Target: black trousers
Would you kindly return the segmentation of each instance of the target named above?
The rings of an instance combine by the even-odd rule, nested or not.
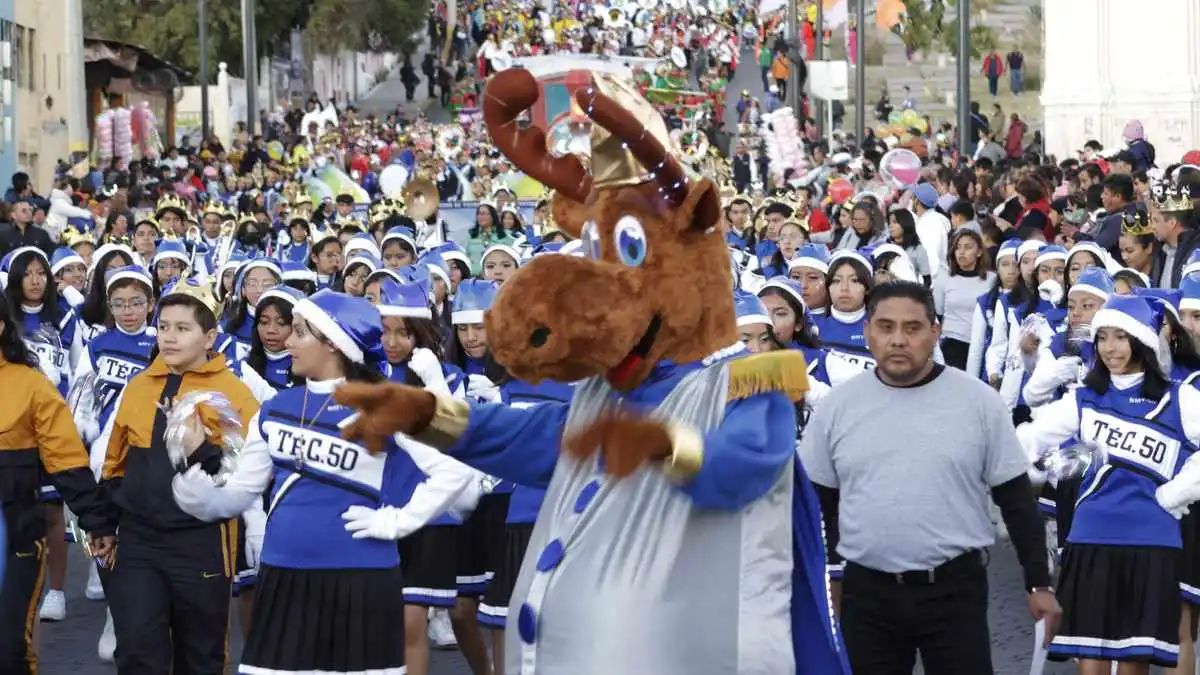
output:
[[[988,581],[981,553],[975,552],[966,560],[959,558],[936,570],[933,582],[910,579],[916,574],[908,573],[902,582],[894,575],[876,571],[848,562],[843,576],[841,626],[853,675],[911,675],[919,651],[926,675],[989,675],[993,673],[987,616],[988,602]]]
[[[229,610],[238,539],[236,521],[185,529],[161,531],[122,524],[118,537],[117,559],[107,578],[106,591],[117,639],[115,658],[119,675],[156,675],[170,672],[174,675],[223,675],[226,665]]]
[[[941,345],[942,352],[946,365],[962,370],[966,369],[969,353],[970,343],[951,338],[943,338]]]
[[[37,657],[33,634],[34,626],[45,580],[44,566],[45,556],[45,539],[39,539],[33,542],[14,545],[10,543],[6,554],[5,569],[0,590],[0,673],[7,675],[32,675],[37,669]]]

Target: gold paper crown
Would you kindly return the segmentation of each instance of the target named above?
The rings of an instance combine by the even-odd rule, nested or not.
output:
[[[1156,189],[1152,199],[1154,207],[1161,212],[1167,213],[1191,211],[1194,207],[1189,186],[1183,186],[1177,189],[1168,186]]]
[[[155,210],[155,216],[157,217],[165,211],[172,210],[178,211],[182,217],[186,217],[188,213],[188,208],[184,201],[176,195],[170,194],[163,196],[157,203]]]
[[[203,210],[203,215],[216,214],[224,219],[228,215],[228,210],[224,204],[216,200],[212,200],[207,203]]]
[[[134,226],[134,229],[144,223],[152,225],[157,231],[161,232],[161,228],[156,219],[153,215],[146,215],[145,217],[138,219]]]
[[[352,215],[339,215],[334,220],[334,226],[337,230],[341,230],[343,228],[354,228],[362,232],[367,231],[362,222]]]
[[[1128,236],[1135,237],[1153,234],[1153,230],[1149,223],[1146,211],[1137,210],[1130,212],[1123,213],[1121,230],[1122,234]]]
[[[593,177],[593,187],[597,189],[627,185],[635,185],[652,180],[651,168],[644,167],[633,155],[624,141],[598,124],[592,124],[590,140],[591,146],[591,170]],[[648,134],[657,139],[671,156],[679,154],[670,136],[662,116],[631,84],[607,74],[594,74],[593,79],[596,88],[634,116]]]
[[[77,245],[83,243],[94,243],[91,235],[73,227],[67,227],[62,234],[62,243],[69,248],[73,248]]]
[[[179,281],[172,285],[163,298],[179,295],[190,297],[198,301],[216,316],[217,312],[217,301],[209,284],[202,283],[193,278]]]

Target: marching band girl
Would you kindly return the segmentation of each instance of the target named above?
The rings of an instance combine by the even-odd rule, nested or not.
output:
[[[803,297],[803,290],[799,282],[783,277],[777,277],[767,281],[758,294],[770,319],[773,337],[784,347],[801,351],[805,355],[810,388],[805,397],[805,405],[810,409],[830,388],[826,363],[826,351],[821,348],[819,339],[814,333]]]
[[[223,324],[231,316],[236,303],[231,301],[238,269],[250,259],[242,252],[233,252],[226,261],[221,264],[213,277],[214,297],[218,302],[220,307],[219,318]]]
[[[449,276],[449,296],[453,296],[456,292],[460,282],[471,277],[469,258],[463,249],[453,242],[446,242],[428,250],[427,253],[433,252],[439,254],[446,263]]]
[[[824,245],[809,244],[800,248],[794,257],[788,261],[788,278],[802,283],[804,303],[813,317],[824,315],[828,304],[827,276],[829,271],[829,257]]]
[[[517,271],[520,266],[520,256],[516,249],[509,245],[501,244],[492,244],[484,253],[481,259],[481,271],[480,278],[486,281],[494,281],[498,284],[502,284]]]
[[[57,248],[51,258],[51,269],[60,295],[73,308],[81,306],[85,300],[87,276],[87,268],[84,259],[71,248]]]
[[[292,371],[291,357],[286,347],[286,342],[292,331],[294,305],[306,296],[299,291],[285,286],[277,286],[263,292],[258,301],[255,312],[255,328],[252,334],[250,349],[241,364],[241,377],[261,402],[271,397],[271,393],[260,395],[266,388],[277,392],[299,384]]]
[[[389,229],[382,238],[380,245],[381,257],[384,267],[388,269],[398,269],[415,263],[417,257],[416,246],[413,239],[414,235],[411,229],[403,226],[397,226]]]
[[[342,255],[343,247],[335,232],[328,230],[313,244],[309,257],[309,266],[317,275],[319,291],[328,288],[335,282],[342,267]]]
[[[348,258],[341,280],[341,291],[357,297],[364,297],[367,278],[381,267],[382,263],[375,257],[370,254],[360,252]]]
[[[104,331],[112,323],[113,318],[107,304],[106,283],[106,274],[111,271],[133,265],[133,252],[125,246],[118,244],[105,244],[98,248],[93,257],[94,264],[88,271],[89,282],[84,303],[77,311],[82,341],[86,344],[96,336]]]
[[[453,609],[458,594],[456,548],[461,518],[445,512],[399,542],[404,583],[405,621],[405,660],[409,675],[427,675],[429,667],[429,628],[428,617],[430,608]],[[425,388],[433,392],[451,393],[444,365],[438,360],[441,349],[440,335],[433,321],[427,293],[422,283],[403,283],[391,278],[384,278],[380,285],[378,308],[382,316],[382,344],[386,360],[385,375],[391,380]]]
[[[1103,268],[1092,267],[1083,271],[1067,293],[1067,329],[1056,333],[1047,343],[1039,345],[1034,368],[1022,391],[1026,403],[1035,408],[1058,398],[1065,387],[1078,381],[1091,365],[1093,354],[1091,342],[1081,342],[1076,332],[1082,327],[1089,327],[1093,318],[1110,296],[1115,295],[1113,280]]]
[[[831,386],[835,386],[860,372],[875,367],[875,362],[869,352],[864,334],[866,299],[873,285],[873,269],[865,257],[855,251],[839,250],[830,259],[826,282],[828,290],[827,315],[814,317],[813,322],[823,347],[827,350],[826,364]]]
[[[987,381],[987,374],[984,362],[985,355],[993,340],[997,308],[1001,298],[1006,297],[1016,285],[1019,275],[1017,256],[1021,241],[1010,238],[1001,244],[997,253],[995,282],[989,291],[981,295],[977,299],[972,318],[970,345],[968,353],[966,372]]]
[[[175,281],[188,276],[190,258],[183,244],[176,240],[165,240],[160,243],[149,266],[154,284],[155,297],[161,296],[162,290]]]
[[[318,284],[318,279],[315,273],[302,264],[288,261],[280,264],[281,276],[281,285],[298,291],[305,297],[315,294]]]
[[[1137,288],[1147,288],[1150,284],[1149,277],[1145,274],[1134,269],[1126,267],[1118,270],[1113,274],[1116,293],[1122,295],[1132,295]]]
[[[1159,339],[1153,325],[1153,310],[1143,298],[1113,295],[1093,319],[1096,362],[1079,388],[1068,390],[1060,400],[1046,406],[1033,422],[1018,429],[1023,443],[1034,458],[1075,436],[1106,459],[1092,464],[1085,475],[1063,557],[1059,594],[1064,611],[1062,624],[1049,650],[1052,660],[1079,659],[1080,675],[1108,674],[1111,661],[1118,661],[1122,675],[1147,674],[1151,663],[1170,668],[1177,663],[1180,616],[1180,516],[1200,494],[1200,464],[1190,461],[1192,445],[1200,438],[1200,390],[1170,382],[1159,368],[1157,354]]]
[[[332,401],[333,390],[342,381],[379,381],[378,363],[382,360],[381,315],[366,300],[326,290],[296,304],[293,332],[287,343],[296,374],[306,378],[306,385],[285,390],[266,403],[250,424],[243,455],[269,455],[274,467],[242,462],[222,488],[195,470],[174,494],[190,510],[202,511],[209,519],[234,516],[252,503],[274,474],[253,617],[241,667],[244,673],[375,673],[397,675],[404,672],[404,646],[399,640],[378,638],[403,632],[403,583],[396,540],[408,535],[451,506],[470,481],[470,475],[449,458],[417,444],[401,449],[391,442],[377,454],[341,439],[339,428],[353,411]]]
[[[236,300],[228,311],[230,317],[221,325],[225,336],[223,344],[218,345],[218,350],[225,354],[230,362],[243,360],[249,351],[255,322],[255,307],[262,293],[275,287],[281,282],[282,271],[276,262],[268,258],[257,258],[246,261],[238,270],[235,279],[233,296]]]

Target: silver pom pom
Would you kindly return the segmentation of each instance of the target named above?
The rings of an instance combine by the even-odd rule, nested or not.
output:
[[[200,406],[206,406],[216,413],[218,429],[206,429],[209,434],[217,433],[217,443],[223,450],[220,470],[215,478],[218,485],[223,485],[236,468],[238,456],[244,444],[244,433],[240,415],[228,398],[219,392],[211,391],[193,391],[179,397],[166,411],[167,420],[164,438],[169,458],[173,465],[181,469],[187,465],[189,454],[184,444],[190,421],[198,415]]]

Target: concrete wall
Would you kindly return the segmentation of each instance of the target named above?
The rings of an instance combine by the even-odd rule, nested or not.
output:
[[[1177,162],[1186,151],[1200,148],[1200,4],[1193,0],[1156,0],[1139,4],[1136,12],[1127,3],[1116,0],[1048,0],[1044,3],[1045,65],[1042,100],[1045,109],[1046,151],[1065,159],[1091,139],[1099,140],[1106,148],[1123,146],[1122,133],[1127,121],[1137,119],[1143,123],[1147,140],[1156,146],[1159,167]],[[1128,39],[1136,35],[1152,36],[1151,42]]]
[[[0,0],[0,190],[6,190],[11,184],[11,176],[16,170],[17,153],[13,142],[16,123],[15,87],[10,81],[10,69],[3,67],[7,59],[11,59],[11,32],[13,28],[14,11],[14,0]]]
[[[70,161],[71,152],[86,151],[86,129],[73,128],[85,123],[78,112],[86,107],[85,90],[71,66],[80,66],[82,55],[82,26],[73,32],[63,22],[82,21],[76,0],[11,0],[17,34],[23,35],[20,46],[14,38],[14,49],[21,46],[20,63],[16,70],[14,142],[16,153],[16,168],[29,173],[37,192],[47,194],[52,186],[56,162],[60,159]]]

